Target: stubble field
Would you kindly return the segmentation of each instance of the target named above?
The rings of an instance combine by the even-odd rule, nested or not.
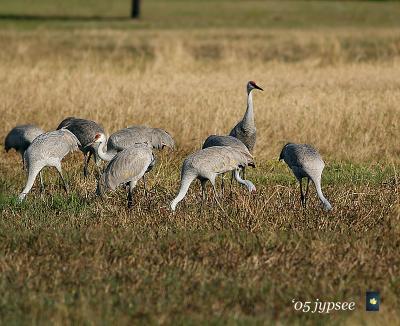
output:
[[[148,176],[149,195],[145,197],[142,184],[138,184],[133,210],[126,209],[126,195],[122,189],[102,200],[95,197],[96,180],[94,172],[86,180],[82,174],[82,153],[73,153],[62,163],[72,192],[67,196],[62,192],[55,170],[45,169],[46,192],[41,195],[37,184],[22,205],[15,200],[27,180],[19,156],[14,152],[0,154],[0,321],[5,324],[36,323],[76,324],[140,323],[283,323],[382,324],[399,323],[400,227],[399,190],[400,147],[398,143],[400,107],[400,29],[383,23],[381,29],[355,26],[320,26],[316,28],[268,28],[217,26],[181,29],[179,24],[170,28],[134,26],[127,22],[107,29],[107,23],[98,22],[86,28],[83,21],[74,27],[74,22],[46,22],[41,26],[2,20],[0,35],[0,140],[16,124],[33,123],[52,131],[64,117],[75,116],[99,121],[111,133],[128,125],[143,124],[168,130],[176,140],[177,150],[157,152],[157,166]],[[246,107],[245,83],[253,79],[266,90],[253,94],[258,135],[255,153],[257,168],[248,170],[247,176],[258,188],[254,195],[236,185],[222,196],[223,214],[211,199],[200,213],[200,185],[195,183],[175,214],[169,213],[169,204],[179,187],[179,172],[184,157],[200,147],[209,134],[226,134],[242,116]],[[312,186],[307,210],[300,207],[298,186],[288,168],[278,161],[280,150],[286,142],[310,143],[319,149],[326,162],[322,188],[335,209],[329,213],[324,213]],[[326,315],[295,312],[292,300],[312,301],[317,300],[357,302],[355,312],[336,312]],[[364,296],[366,290],[379,290],[382,298],[381,313],[365,313]]]

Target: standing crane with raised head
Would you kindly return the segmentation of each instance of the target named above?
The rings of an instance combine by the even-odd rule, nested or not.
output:
[[[202,189],[202,205],[205,198],[205,186],[208,179],[211,182],[214,193],[214,197],[218,205],[222,209],[217,197],[215,186],[215,180],[218,175],[231,171],[235,171],[235,177],[238,182],[246,186],[250,192],[254,192],[256,189],[252,181],[244,180],[240,177],[239,172],[244,167],[254,165],[253,157],[229,146],[214,146],[204,149],[202,149],[191,154],[184,160],[181,171],[181,182],[180,189],[177,195],[172,201],[170,206],[172,211],[175,211],[177,204],[185,197],[190,185],[196,178],[200,180]]]
[[[52,166],[56,168],[63,183],[64,189],[68,194],[68,187],[62,173],[61,164],[62,159],[69,153],[78,149],[81,144],[75,135],[67,129],[61,129],[55,131],[44,133],[36,137],[25,152],[24,157],[26,167],[28,172],[28,179],[25,187],[19,196],[19,200],[22,201],[30,191],[39,172],[46,166]]]
[[[22,158],[23,165],[24,167],[24,153],[29,146],[36,137],[45,132],[38,127],[34,125],[19,125],[10,130],[5,139],[4,145],[6,153],[13,148],[18,152],[19,152]]]
[[[308,194],[310,180],[314,183],[317,193],[317,194],[323,205],[325,210],[328,211],[332,209],[332,207],[328,200],[324,196],[321,187],[321,179],[323,170],[325,165],[320,155],[316,149],[309,145],[305,144],[298,144],[288,143],[283,148],[280,154],[279,160],[283,159],[293,172],[300,184],[300,196],[303,207],[306,207],[306,203]],[[307,178],[306,192],[303,194],[302,179]]]
[[[92,154],[97,167],[100,162],[100,157],[98,156],[96,148],[97,144],[90,145],[94,137],[97,133],[101,133],[105,135],[105,131],[103,127],[99,124],[94,121],[90,120],[72,117],[68,117],[61,122],[57,128],[58,129],[65,128],[71,131],[78,139],[81,144],[79,148],[84,155],[84,170],[83,170],[85,178],[88,174],[88,165]]]
[[[129,187],[128,192],[128,208],[131,208],[133,203],[133,192],[137,183],[146,173],[152,169],[155,163],[155,159],[151,148],[145,144],[133,144],[132,146],[117,153],[108,165],[98,181],[97,194],[101,196],[108,190],[114,191],[120,184],[128,184]]]
[[[147,143],[155,149],[159,149],[160,150],[166,147],[173,149],[175,148],[175,143],[173,139],[169,133],[162,129],[158,128],[154,128],[143,126],[130,126],[130,127],[122,129],[112,134],[109,138],[107,144],[107,148],[118,151],[128,148],[133,144],[138,143]]]
[[[263,89],[257,85],[254,81],[249,81],[247,84],[247,107],[246,111],[242,120],[237,123],[230,133],[230,136],[237,138],[242,141],[252,154],[256,141],[256,128],[254,118],[254,112],[252,92],[255,89],[263,91]]]

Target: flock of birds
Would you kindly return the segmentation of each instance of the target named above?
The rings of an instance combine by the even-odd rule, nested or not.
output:
[[[145,174],[153,168],[156,162],[153,149],[175,148],[175,142],[169,133],[161,129],[142,126],[132,126],[118,131],[108,137],[103,127],[94,121],[72,117],[68,117],[61,122],[55,131],[46,132],[33,125],[23,125],[13,128],[5,138],[5,151],[13,148],[21,154],[24,168],[26,168],[28,177],[25,187],[19,195],[19,200],[24,200],[39,174],[42,191],[44,187],[41,169],[50,165],[57,169],[66,192],[68,193],[68,186],[64,178],[61,166],[62,159],[69,153],[79,149],[84,155],[83,175],[88,176],[88,166],[92,155],[99,175],[96,194],[102,195],[109,190],[114,190],[121,185],[125,185],[128,193],[128,207],[133,206],[133,191],[140,178],[145,182]],[[192,182],[196,179],[200,181],[202,189],[202,205],[206,195],[205,188],[207,180],[211,183],[216,203],[221,207],[216,191],[215,184],[217,176],[229,172],[236,181],[246,187],[251,193],[257,189],[251,181],[245,179],[245,167],[256,167],[252,154],[256,141],[256,132],[252,92],[254,90],[264,90],[251,80],[247,85],[247,108],[242,120],[235,125],[229,135],[211,135],[205,141],[201,149],[191,154],[184,160],[181,171],[181,184],[177,195],[170,204],[171,210],[175,211],[177,205],[185,196]],[[324,162],[316,149],[309,145],[288,143],[282,149],[279,159],[284,160],[293,172],[300,184],[301,203],[305,208],[310,180],[314,183],[316,190],[325,210],[330,211],[332,207],[321,191],[321,177],[324,166]],[[104,171],[100,171],[100,161],[109,162]],[[304,177],[307,181],[305,194],[301,183]]]

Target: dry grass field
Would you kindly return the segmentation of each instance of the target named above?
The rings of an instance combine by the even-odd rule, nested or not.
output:
[[[157,153],[157,167],[147,176],[151,193],[145,198],[142,183],[137,186],[134,209],[126,209],[126,196],[122,189],[102,200],[95,197],[95,174],[86,179],[82,176],[82,153],[73,153],[62,163],[72,191],[67,197],[63,192],[54,170],[45,170],[46,192],[41,196],[37,184],[22,205],[15,200],[27,180],[19,156],[14,152],[0,154],[0,320],[1,324],[130,324],[134,323],[223,324],[400,324],[400,219],[399,196],[400,147],[398,142],[400,109],[400,29],[385,22],[378,28],[367,27],[361,15],[359,26],[323,26],[302,29],[281,26],[277,28],[233,27],[218,21],[218,26],[180,29],[180,21],[170,28],[140,26],[136,29],[127,22],[117,22],[109,29],[106,22],[62,22],[63,27],[54,22],[2,20],[0,34],[0,140],[15,125],[30,122],[52,131],[65,116],[77,116],[101,122],[109,133],[132,124],[142,124],[167,129],[177,141],[177,150]],[[257,186],[257,192],[251,195],[237,185],[222,197],[223,212],[209,199],[205,210],[199,212],[200,186],[195,183],[175,214],[170,213],[168,207],[178,188],[180,167],[185,156],[198,148],[209,134],[225,134],[243,115],[246,105],[245,83],[253,79],[266,90],[253,94],[258,135],[255,153],[257,168],[248,170],[248,177]],[[298,186],[288,168],[278,160],[281,147],[289,141],[312,144],[319,149],[326,162],[322,188],[335,209],[328,214],[323,211],[312,187],[307,210],[300,207]],[[325,314],[300,313],[294,310],[292,300],[312,301],[356,301],[356,311]],[[365,294],[367,290],[380,290],[382,301],[380,313],[365,313]],[[379,17],[388,10],[383,4],[374,3],[363,11]]]

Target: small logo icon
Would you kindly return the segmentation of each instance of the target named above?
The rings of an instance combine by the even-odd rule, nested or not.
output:
[[[379,292],[373,291],[370,291],[366,292],[366,311],[379,311],[380,300],[380,296]]]

